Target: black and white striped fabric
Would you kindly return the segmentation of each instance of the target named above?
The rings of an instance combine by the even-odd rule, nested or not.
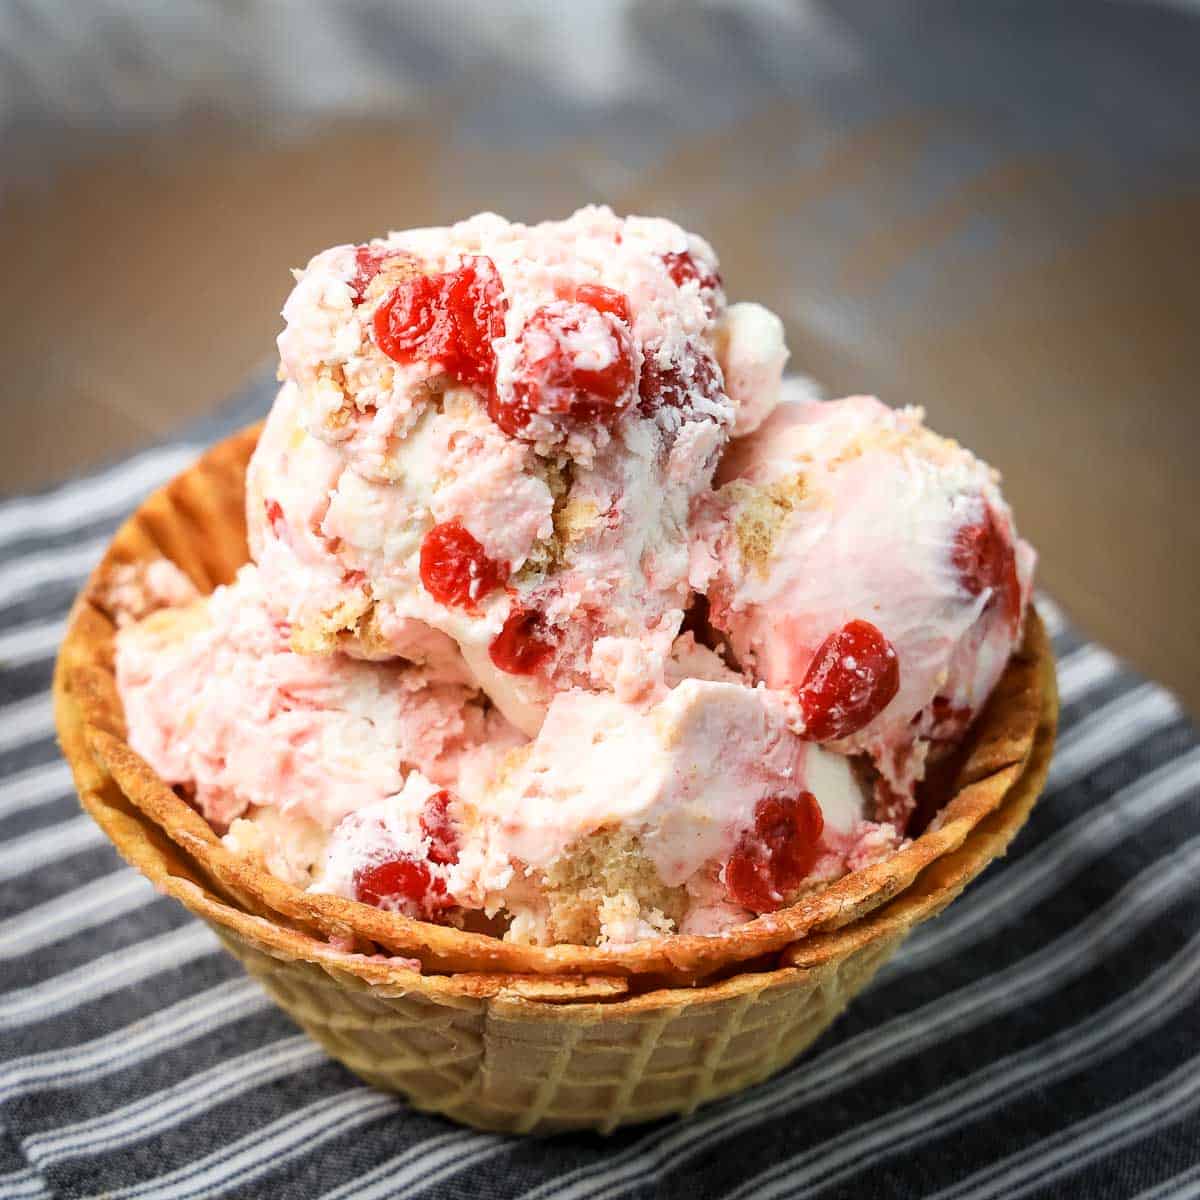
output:
[[[796,1067],[741,1097],[707,1108],[692,1119],[600,1137],[517,1140],[460,1129],[364,1087],[298,1032],[193,918],[126,867],[78,806],[54,740],[48,691],[54,652],[72,596],[120,517],[219,430],[209,426],[188,443],[165,446],[51,493],[0,505],[0,1197],[382,1199],[405,1196],[609,1200],[624,1196],[796,1200],[802,1197],[935,1197],[939,1200],[1065,1196],[1157,1200],[1200,1196],[1200,745],[1175,700],[1072,632],[1049,602],[1043,605],[1059,655],[1064,721],[1047,793],[1011,853],[937,921],[921,929],[886,972]]]

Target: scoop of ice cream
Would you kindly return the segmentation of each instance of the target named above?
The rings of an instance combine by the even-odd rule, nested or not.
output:
[[[127,718],[130,745],[168,782],[189,788],[201,812],[221,831],[242,814],[275,810],[298,824],[329,832],[348,814],[402,790],[407,775],[416,770],[440,786],[461,787],[463,779],[479,777],[479,757],[500,756],[522,739],[492,710],[486,709],[475,691],[460,684],[436,682],[422,669],[405,665],[362,662],[343,656],[306,656],[291,652],[287,628],[271,616],[259,571],[244,567],[236,583],[184,608],[166,609],[118,631],[115,674]]]
[[[771,408],[785,354],[779,321],[755,305],[727,309],[711,247],[670,222],[587,208],[562,221],[524,227],[487,213],[451,227],[407,231],[367,245],[337,247],[317,256],[301,274],[284,310],[287,326],[279,341],[285,385],[251,468],[247,507],[252,550],[300,650],[339,648],[374,658],[388,653],[427,662],[440,636],[458,646],[475,679],[512,721],[534,734],[554,693],[573,687],[609,690],[631,701],[658,685],[687,601],[689,524],[694,498],[705,490],[740,409],[749,428]]]
[[[117,635],[116,672],[132,745],[166,781],[184,788],[231,848],[296,886],[332,893],[425,919],[458,920],[470,909],[498,918],[511,940],[614,944],[686,929],[712,932],[785,904],[803,887],[824,882],[896,848],[896,830],[867,820],[862,788],[848,760],[795,736],[785,699],[764,687],[750,687],[714,653],[683,634],[670,651],[671,688],[655,704],[621,702],[614,694],[576,690],[556,695],[540,734],[531,744],[473,690],[406,664],[294,652],[288,627],[271,614],[259,569],[248,565],[229,588],[123,626]]]
[[[840,874],[835,864],[861,852],[864,837],[882,828],[865,819],[864,795],[848,760],[801,739],[790,730],[786,703],[768,689],[689,677],[649,708],[626,704],[609,694],[577,692],[556,695],[538,738],[512,756],[493,787],[477,802],[476,817],[485,832],[479,861],[464,855],[462,888],[475,889],[476,904],[493,909],[504,906],[513,917],[516,936],[532,941],[626,939],[619,931],[676,928],[701,894],[708,909],[719,895],[726,925],[783,906],[805,885]],[[891,850],[899,839],[889,826],[879,841]]]
[[[992,470],[961,447],[926,430],[919,409],[890,410],[873,398],[855,397],[836,402],[786,401],[751,435],[730,445],[693,559],[692,584],[707,593],[711,623],[726,636],[739,663],[757,679],[793,698],[793,728],[844,753],[866,752],[877,766],[894,816],[905,819],[931,743],[959,736],[986,699],[1018,641],[1031,584],[1033,551],[1019,539]]]

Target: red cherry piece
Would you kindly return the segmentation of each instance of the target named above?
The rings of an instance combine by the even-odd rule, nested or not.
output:
[[[284,537],[286,528],[284,514],[281,506],[278,501],[269,498],[264,501],[264,507],[266,519],[274,535],[278,538]]]
[[[495,368],[493,341],[503,335],[507,306],[498,272],[490,258],[481,256],[467,261],[452,275],[446,291],[446,305],[456,331],[456,356],[446,366],[463,382],[486,386],[492,378]]]
[[[952,559],[962,585],[970,595],[977,596],[987,589],[992,589],[988,604],[1000,603],[1001,610],[1015,627],[1020,620],[1021,592],[1014,547],[1009,536],[998,520],[992,508],[987,506],[982,522],[960,528],[955,537],[952,553]]]
[[[433,875],[427,863],[403,855],[354,872],[355,897],[361,902],[377,906],[399,902],[414,905],[423,916],[432,916],[452,903],[446,892],[444,880]]]
[[[698,263],[689,251],[665,253],[662,259],[672,280],[680,288],[693,281],[698,283],[708,311],[711,317],[715,309],[715,292],[722,287],[722,280],[718,273]]]
[[[756,805],[754,828],[743,835],[725,867],[724,880],[727,892],[739,905],[758,913],[774,911],[782,907],[814,866],[820,854],[820,840],[824,825],[822,812],[813,794],[806,791],[794,797],[766,797]]]
[[[361,303],[367,288],[379,271],[383,262],[388,256],[388,252],[365,245],[360,245],[355,248],[356,271],[349,282],[355,306]]]
[[[535,610],[514,607],[501,630],[489,647],[489,655],[495,666],[506,673],[518,675],[529,675],[534,673],[545,659],[553,652],[554,646],[549,637],[542,615]]]
[[[429,860],[435,864],[446,865],[457,863],[459,858],[459,841],[456,827],[449,814],[450,793],[443,789],[430,796],[425,805],[420,818],[420,824],[423,834],[430,840]]]
[[[465,383],[486,387],[494,373],[493,339],[502,335],[506,306],[498,273],[489,258],[471,258],[455,271],[436,275],[417,275],[396,286],[378,306],[373,319],[376,341],[385,354],[401,363],[428,361]]]
[[[808,737],[821,743],[847,737],[861,729],[881,713],[898,692],[900,683],[899,663],[894,647],[876,626],[863,620],[852,620],[823,642],[810,664],[798,692]]]
[[[510,393],[502,394],[494,385],[489,393],[487,403],[488,414],[496,425],[510,437],[519,438],[523,436],[531,418],[536,411],[535,403],[536,399],[535,392],[520,381],[513,385]]]
[[[631,332],[626,322],[609,311],[599,310],[578,302],[556,301],[533,312],[521,335],[521,352],[510,389],[503,394],[494,389],[489,398],[489,413],[498,426],[512,437],[524,437],[533,414],[591,422],[612,419],[630,404],[636,373]],[[588,365],[598,346],[609,349],[608,361],[599,366]]]
[[[409,363],[422,359],[436,359],[444,352],[450,331],[450,324],[443,313],[444,288],[441,276],[417,275],[403,282],[391,291],[375,311],[373,322],[377,343],[387,356],[400,363]]]
[[[507,565],[491,559],[477,540],[457,518],[434,526],[425,536],[421,546],[419,568],[424,588],[443,605],[465,608],[473,608],[480,599],[502,584],[507,577]]]
[[[575,297],[578,302],[586,305],[600,312],[608,312],[627,324],[632,323],[628,297],[624,293],[601,285],[583,284],[576,289]]]
[[[702,288],[719,288],[722,282],[719,274],[705,266],[698,264],[690,251],[665,253],[662,258],[673,281],[681,287],[692,281],[697,281]]]
[[[647,346],[639,384],[639,413],[650,418],[662,407],[682,409],[693,407],[689,400],[694,397],[712,400],[722,394],[724,385],[719,366],[710,352],[702,346],[690,342],[681,359],[672,361],[665,368],[659,365],[655,346]]]

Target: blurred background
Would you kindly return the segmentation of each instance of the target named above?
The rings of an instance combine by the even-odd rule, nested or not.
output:
[[[716,244],[730,297],[760,299],[785,319],[795,368],[815,376],[830,394],[872,391],[894,404],[923,403],[937,429],[957,436],[1002,470],[1023,531],[1041,550],[1041,583],[1087,631],[1176,689],[1200,713],[1200,471],[1200,303],[1200,4],[1103,3],[1098,0],[709,0],[430,0],[407,3],[257,3],[250,0],[2,0],[0,11],[0,336],[6,361],[0,495],[39,487],[177,432],[238,397],[244,411],[268,403],[274,339],[292,268],[324,246],[491,209],[525,221],[565,214],[587,200],[674,218]]]

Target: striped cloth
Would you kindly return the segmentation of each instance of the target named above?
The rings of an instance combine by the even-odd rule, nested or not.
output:
[[[214,935],[125,866],[77,804],[54,741],[48,692],[53,655],[72,596],[123,513],[193,456],[195,444],[172,444],[49,494],[0,503],[0,1197],[269,1197],[374,1200],[404,1196],[598,1200],[637,1195],[781,1200],[803,1197],[1136,1197],[1146,1200],[1200,1195],[1200,744],[1174,699],[1071,631],[1051,604],[1044,605],[1059,654],[1064,723],[1047,793],[1013,850],[939,920],[921,929],[877,981],[799,1065],[743,1096],[707,1108],[692,1119],[600,1137],[517,1140],[459,1129],[364,1087],[291,1026],[218,947]]]

